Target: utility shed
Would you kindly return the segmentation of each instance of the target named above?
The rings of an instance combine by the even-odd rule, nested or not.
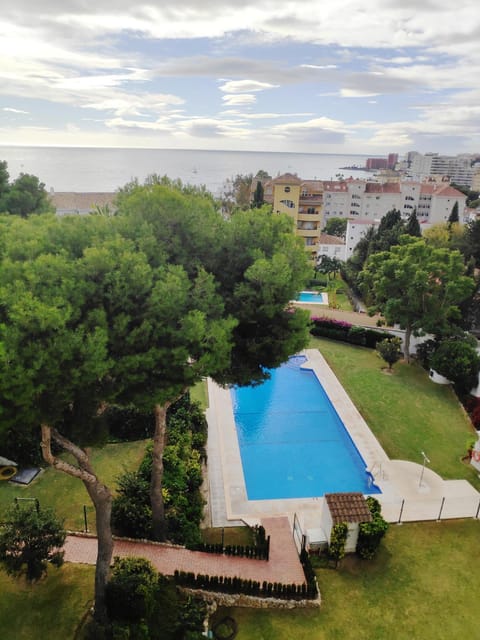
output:
[[[321,527],[326,533],[329,541],[333,525],[341,523],[346,523],[348,527],[348,535],[345,546],[345,552],[355,552],[357,543],[359,528],[359,523],[372,522],[372,516],[365,498],[361,492],[350,492],[348,493],[339,493],[325,494],[325,505],[322,512]]]

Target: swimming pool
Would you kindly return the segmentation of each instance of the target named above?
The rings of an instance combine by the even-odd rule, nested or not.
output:
[[[309,291],[301,291],[297,300],[297,302],[300,302],[312,304],[328,304],[328,294]]]
[[[231,388],[233,409],[248,500],[321,497],[326,493],[359,491],[368,494],[381,492],[374,484],[364,462],[314,372],[300,367],[307,359],[303,356],[294,356],[286,363],[277,369],[271,371],[271,378],[263,384],[255,387]]]

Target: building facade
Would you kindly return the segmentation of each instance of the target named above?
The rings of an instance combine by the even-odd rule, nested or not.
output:
[[[398,209],[406,220],[415,209],[420,224],[427,226],[447,222],[455,203],[458,205],[460,219],[462,223],[465,208],[466,196],[462,193],[445,182],[435,183],[423,183],[408,181],[387,182],[383,183],[360,180],[349,180],[337,182],[324,182],[323,213],[323,218],[325,222],[332,217],[372,220],[380,220],[389,210]]]
[[[323,183],[315,180],[303,180],[291,173],[287,173],[264,183],[264,201],[272,206],[274,213],[285,213],[292,217],[296,235],[303,239],[306,250],[314,260],[318,254],[319,241],[322,225]]]
[[[471,187],[473,178],[479,168],[475,166],[476,156],[468,154],[452,156],[441,155],[437,153],[432,153],[422,154],[415,152],[410,152],[407,156],[408,173],[415,179],[421,180],[426,177],[431,176],[448,176],[450,181],[463,186]]]

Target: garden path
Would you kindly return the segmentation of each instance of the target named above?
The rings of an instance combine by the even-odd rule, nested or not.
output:
[[[165,575],[173,575],[175,570],[228,577],[236,577],[260,581],[301,584],[305,582],[303,570],[297,552],[288,518],[283,516],[263,518],[261,522],[270,538],[270,552],[268,561],[222,555],[188,550],[182,547],[166,544],[115,539],[113,557],[139,556],[148,559],[159,572]],[[65,544],[65,561],[74,563],[95,564],[97,552],[97,539],[91,536],[69,535]]]

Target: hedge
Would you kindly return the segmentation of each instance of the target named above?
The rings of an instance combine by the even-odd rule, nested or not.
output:
[[[392,337],[389,332],[370,329],[353,325],[347,322],[337,320],[325,317],[313,317],[310,331],[311,335],[324,337],[370,348],[375,349],[378,342]]]
[[[195,574],[192,572],[185,572],[176,570],[174,574],[174,580],[177,585],[190,588],[229,593],[239,593],[258,597],[269,598],[292,599],[299,600],[316,598],[318,594],[318,589],[316,583],[313,586],[305,584],[287,584],[276,582],[263,582],[235,577],[211,576],[203,574]]]

